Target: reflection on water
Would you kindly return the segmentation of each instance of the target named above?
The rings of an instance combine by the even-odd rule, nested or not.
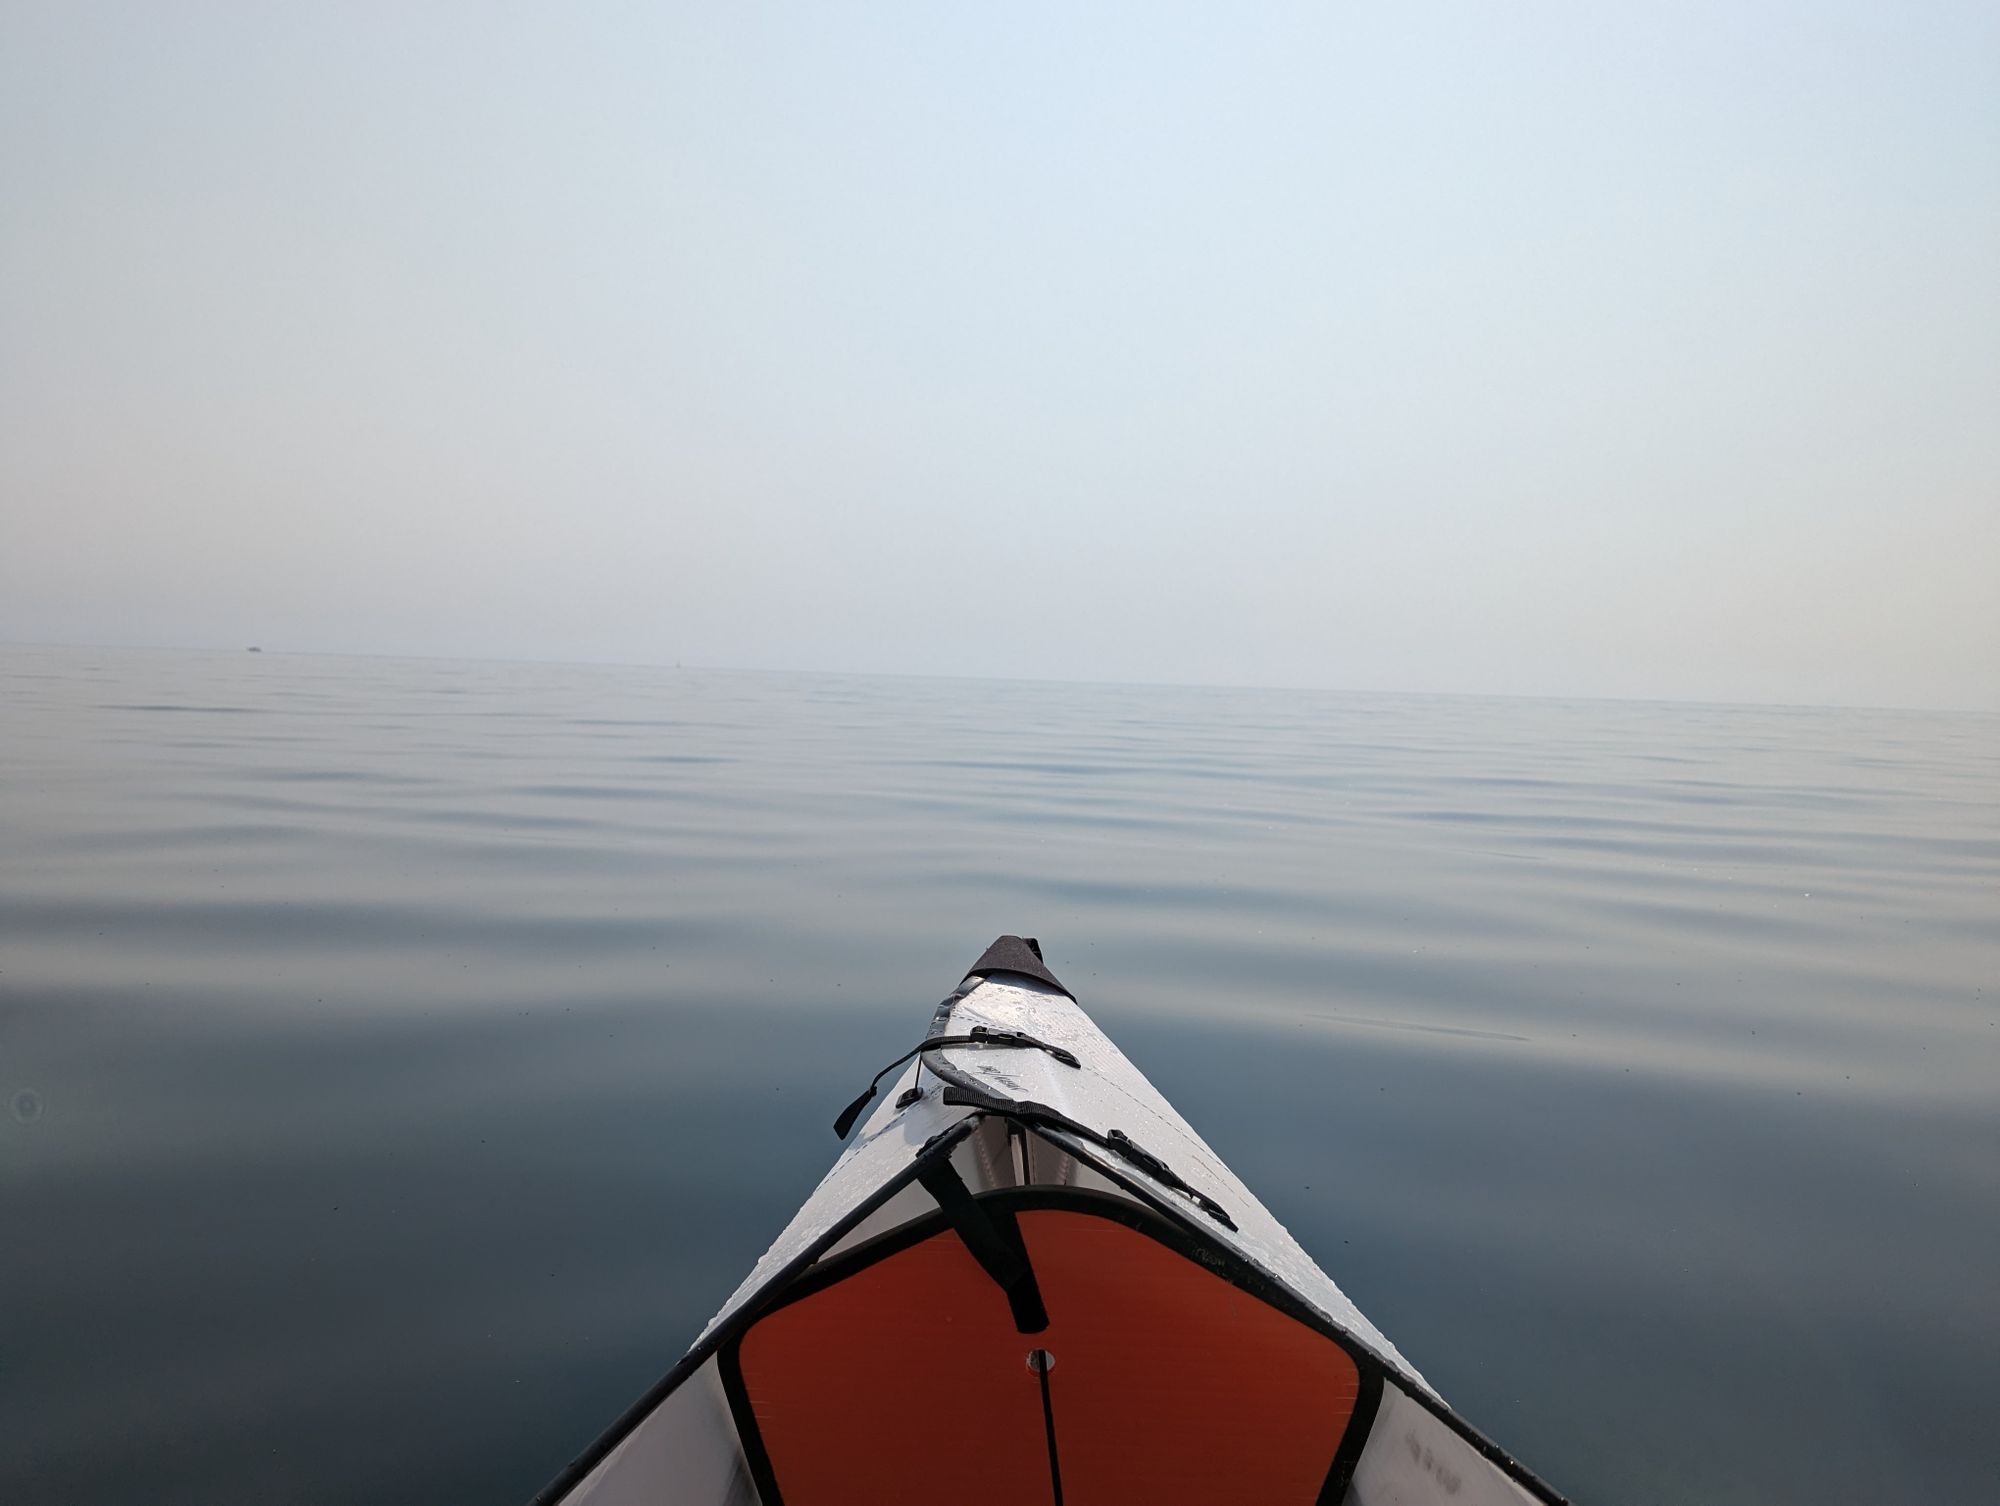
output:
[[[1362,1306],[1470,1417],[1584,1502],[1828,1502],[1981,1498],[2000,1469],[1992,1416],[2000,1367],[2000,719],[1978,716],[1068,686],[75,650],[6,650],[0,745],[0,1500],[523,1500],[675,1358],[833,1158],[830,1118],[998,931],[1039,933],[1056,971]]]

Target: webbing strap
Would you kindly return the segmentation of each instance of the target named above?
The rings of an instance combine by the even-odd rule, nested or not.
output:
[[[1011,1210],[988,1208],[973,1197],[947,1156],[938,1158],[919,1172],[919,1182],[936,1201],[969,1253],[1006,1294],[1018,1333],[1036,1334],[1048,1328],[1049,1320],[1019,1227]]]
[[[843,1110],[834,1123],[836,1136],[844,1139],[863,1110],[875,1096],[881,1079],[914,1056],[940,1048],[973,1047],[1027,1048],[1041,1050],[1072,1069],[1081,1067],[1077,1057],[1065,1048],[1043,1041],[1024,1032],[975,1026],[969,1034],[932,1036],[895,1059],[875,1074],[866,1090]]]

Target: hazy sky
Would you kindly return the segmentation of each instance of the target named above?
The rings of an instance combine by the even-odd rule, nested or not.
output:
[[[1985,3],[1202,4],[403,4],[0,4],[0,639],[268,647],[1034,676],[2000,707],[2000,5]]]

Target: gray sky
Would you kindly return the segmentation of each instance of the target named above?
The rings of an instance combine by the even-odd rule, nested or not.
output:
[[[1060,677],[2000,707],[2000,8],[1990,3],[1454,5],[761,5],[0,4],[0,637]]]

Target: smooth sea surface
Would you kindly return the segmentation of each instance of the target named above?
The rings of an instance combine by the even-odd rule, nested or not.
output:
[[[1955,714],[1091,686],[237,654],[0,649],[0,1502],[523,1502],[667,1368],[837,1155],[829,1120],[879,1066],[920,1039],[935,1004],[996,933],[1038,934],[1054,971],[1339,1283],[1468,1418],[1581,1503],[1975,1502],[2000,1500],[2000,718]]]

